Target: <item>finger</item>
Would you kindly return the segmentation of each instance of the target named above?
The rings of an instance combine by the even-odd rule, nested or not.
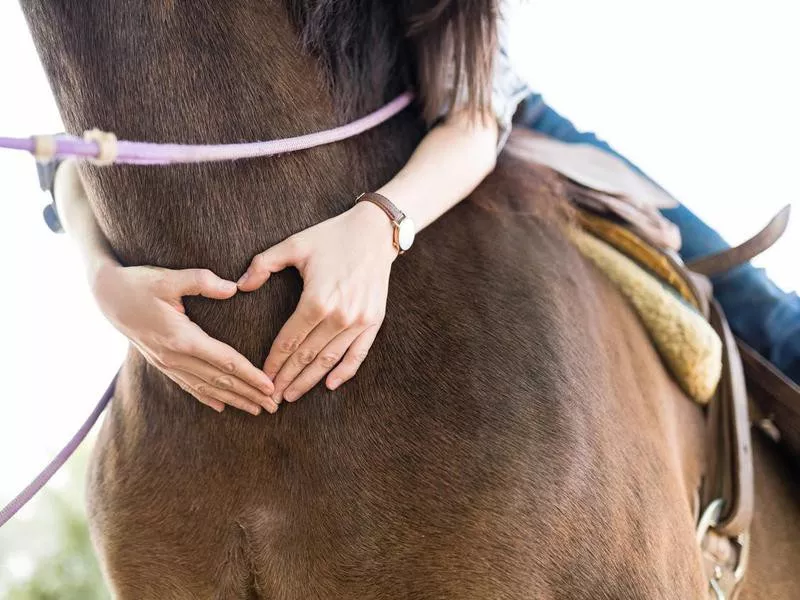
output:
[[[199,400],[204,403],[208,403],[214,401],[232,406],[256,416],[260,414],[262,410],[260,406],[230,392],[216,388],[208,384],[204,381],[191,373],[177,370],[172,372],[185,381],[189,388],[188,391]]]
[[[206,400],[211,399],[230,405],[255,415],[261,414],[261,406],[243,397],[230,393],[221,393],[224,391],[203,380],[194,373],[182,369],[187,363],[186,356],[172,353],[158,357],[145,354],[146,358],[157,368],[171,379],[177,383],[186,391],[202,402],[207,404]]]
[[[247,270],[237,282],[238,288],[243,291],[253,291],[265,283],[272,273],[278,272],[296,263],[301,257],[301,249],[296,237],[293,236],[257,255],[253,259]]]
[[[296,309],[281,329],[272,345],[264,364],[264,372],[273,381],[288,358],[296,352],[308,336],[327,315],[327,310],[322,303],[313,300],[308,293],[303,293]]]
[[[175,358],[174,369],[189,373],[197,377],[207,384],[217,389],[227,391],[247,402],[257,404],[273,414],[277,409],[277,405],[270,396],[256,389],[238,378],[223,372],[219,368],[193,356],[183,355]]]
[[[186,269],[169,272],[167,278],[175,293],[180,296],[193,295],[199,295],[209,298],[223,300],[231,297],[238,291],[235,283],[221,278],[208,269]]]
[[[190,384],[177,373],[165,372],[166,376],[170,379],[186,392],[203,404],[208,406],[216,411],[221,413],[225,409],[225,404],[218,400],[213,399],[209,397],[200,397],[196,396]]]
[[[286,389],[283,394],[283,398],[290,402],[295,401],[311,389],[330,371],[338,364],[348,349],[364,330],[357,328],[350,328],[337,335],[322,351],[318,353],[314,361],[303,370]]]
[[[192,333],[188,335],[186,341],[179,347],[178,351],[198,358],[212,365],[233,378],[237,378],[260,391],[268,396],[273,395],[274,387],[271,380],[263,371],[259,369],[233,348],[209,336],[199,328],[195,326]]]
[[[294,380],[303,371],[317,358],[318,354],[340,334],[348,328],[348,321],[343,314],[333,313],[321,322],[307,337],[297,350],[286,359],[274,379],[275,389],[273,399],[279,402],[285,397],[283,393]]]
[[[153,355],[144,347],[132,342],[149,364],[151,364],[186,392],[194,397],[199,401],[220,413],[224,410],[225,404],[217,400],[206,397],[198,397],[194,392],[191,386],[180,373],[165,369],[164,362]]]
[[[339,386],[353,377],[365,359],[376,337],[380,327],[379,325],[375,325],[362,332],[349,348],[343,359],[327,378],[326,383],[327,387],[331,390],[336,390]]]

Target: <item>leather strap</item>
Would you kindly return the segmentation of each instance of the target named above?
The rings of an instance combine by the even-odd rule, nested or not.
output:
[[[703,489],[703,504],[706,508],[698,524],[697,534],[701,547],[705,572],[709,583],[709,597],[716,600],[734,599],[738,595],[747,565],[749,550],[749,531],[752,520],[754,494],[752,452],[747,388],[745,382],[745,367],[748,371],[750,383],[755,383],[762,393],[752,394],[757,410],[781,423],[783,430],[777,430],[780,436],[787,432],[787,447],[800,455],[800,389],[750,348],[735,339],[718,303],[712,299],[710,305],[710,320],[723,342],[723,374],[717,394],[710,404],[707,416],[708,430],[708,461]],[[692,263],[688,267],[694,271],[708,275],[724,272],[752,259],[777,241],[786,229],[790,212],[788,205],[778,213],[761,232],[742,245]],[[696,280],[703,277],[695,274]]]
[[[386,197],[376,192],[366,192],[357,197],[356,202],[367,201],[373,203],[385,212],[392,222],[399,224],[405,217],[404,213]]]
[[[705,508],[697,525],[697,539],[701,552],[705,574],[709,585],[709,597],[714,600],[731,600],[738,595],[747,565],[749,550],[749,531],[753,514],[754,490],[748,400],[741,360],[737,350],[736,341],[716,300],[710,299],[710,321],[723,343],[722,374],[717,392],[709,404],[706,416],[707,430],[707,458],[706,473],[702,491],[702,504]]]
[[[736,537],[748,530],[752,517],[754,494],[753,473],[747,392],[743,370],[735,339],[717,301],[711,301],[710,322],[720,336],[723,344],[723,374],[716,397],[710,402],[707,416],[708,430],[708,466],[703,492],[703,502],[706,506],[718,498],[724,500],[715,530],[728,537]]]
[[[756,424],[763,429],[768,429],[767,433],[789,452],[800,467],[800,386],[787,377],[758,353],[739,339],[738,345],[743,362],[751,399],[757,410],[759,418]]]
[[[706,508],[698,524],[698,534],[706,577],[709,583],[709,597],[716,600],[734,599],[738,595],[747,565],[754,498],[752,451],[747,387],[745,381],[744,364],[771,392],[761,396],[760,412],[772,415],[781,412],[781,422],[793,420],[792,432],[800,432],[800,405],[793,402],[800,394],[778,371],[740,342],[738,346],[718,302],[710,300],[710,321],[723,342],[723,375],[716,395],[709,405],[707,417],[708,443],[706,478],[703,488],[703,504]],[[773,244],[785,230],[791,210],[786,206],[761,232],[740,246],[690,264],[689,268],[709,275],[726,271],[748,261]],[[745,363],[739,353],[738,347],[744,348]],[[795,449],[800,448],[800,441],[794,439]],[[695,274],[696,279],[703,277]]]
[[[695,260],[687,264],[688,268],[695,272],[710,276],[725,272],[749,261],[771,247],[785,232],[790,217],[791,207],[787,205],[757,234],[742,244],[715,254]]]

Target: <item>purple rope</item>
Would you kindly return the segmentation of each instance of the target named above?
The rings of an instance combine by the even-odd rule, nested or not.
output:
[[[385,122],[409,106],[415,95],[407,91],[376,111],[348,124],[328,130],[289,138],[268,141],[232,144],[207,145],[161,144],[120,140],[116,144],[117,156],[113,163],[144,165],[158,165],[236,160],[246,158],[265,157],[302,150],[343,140],[360,134]],[[100,148],[97,142],[89,142],[75,136],[57,136],[55,140],[55,158],[75,157],[87,159],[99,157]],[[0,148],[35,152],[34,138],[20,138],[0,137]]]
[[[0,511],[0,527],[10,520],[23,506],[29,502],[65,463],[85,438],[113,396],[118,374],[115,376],[109,386],[85,422],[60,452],[56,456],[39,474],[31,483],[27,486]]]

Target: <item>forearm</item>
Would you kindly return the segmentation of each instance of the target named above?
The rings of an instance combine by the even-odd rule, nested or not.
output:
[[[447,121],[432,129],[419,145],[406,165],[393,179],[376,191],[391,199],[404,213],[412,218],[418,230],[424,228],[471,193],[495,167],[498,130],[495,119],[472,122],[462,113],[451,116]]]
[[[67,161],[59,167],[54,183],[54,192],[59,216],[65,231],[75,240],[82,255],[90,280],[94,278],[101,267],[110,264],[119,264],[115,256],[96,220],[74,161]]]

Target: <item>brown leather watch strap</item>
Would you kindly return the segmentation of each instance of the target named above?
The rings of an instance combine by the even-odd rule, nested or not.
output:
[[[372,203],[382,209],[393,222],[399,223],[405,218],[405,214],[397,208],[397,206],[384,196],[375,192],[366,192],[358,196],[356,203],[363,201],[367,201]]]

